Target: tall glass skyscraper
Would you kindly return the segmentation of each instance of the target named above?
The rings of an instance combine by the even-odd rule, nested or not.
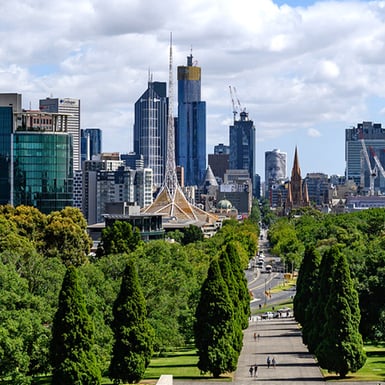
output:
[[[81,129],[81,165],[86,160],[91,160],[94,155],[102,154],[102,130],[99,128],[87,128],[85,129]]]
[[[14,119],[13,113],[21,111],[22,99],[22,95],[14,93],[1,93],[0,96],[0,205],[11,204],[13,203],[13,184],[12,177],[13,179],[12,147]]]
[[[156,187],[160,187],[163,182],[165,169],[167,145],[167,130],[168,108],[168,101],[165,82],[153,82],[149,80],[147,89],[137,101],[135,105],[134,136],[134,152],[138,155],[143,155],[144,165],[145,168],[151,168],[153,172],[153,182]]]
[[[41,212],[48,214],[53,211],[61,210],[67,206],[72,206],[73,198],[72,137],[66,130],[66,117],[61,115],[42,114],[38,111],[31,111],[18,114],[13,140],[13,176],[13,206],[28,205],[38,208]]]
[[[187,58],[187,66],[178,66],[178,116],[176,128],[176,161],[177,165],[184,167],[185,181],[185,185],[199,185],[203,182],[206,171],[206,103],[201,100],[201,68],[193,64],[193,57],[191,53]]]
[[[230,169],[241,169],[248,170],[250,179],[254,180],[255,170],[255,129],[253,121],[249,120],[248,113],[243,110],[240,114],[240,119],[234,120],[234,124],[230,127],[229,134],[230,156],[229,161]]]
[[[352,180],[365,191],[368,192],[370,187],[371,174],[375,174],[373,186],[376,191],[380,191],[385,194],[385,176],[380,168],[376,166],[375,156],[382,167],[385,168],[385,130],[380,123],[373,123],[369,121],[365,121],[361,123],[358,123],[356,127],[349,128],[345,130],[345,154],[346,168],[345,175],[347,180]],[[370,165],[367,164],[364,148],[365,146],[368,156]]]

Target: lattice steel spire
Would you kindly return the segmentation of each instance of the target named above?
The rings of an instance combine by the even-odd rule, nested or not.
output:
[[[173,114],[174,94],[173,69],[172,42],[172,34],[170,34],[170,40],[169,63],[169,93],[168,116],[167,139],[167,144],[166,165],[164,183],[170,194],[174,200],[176,191],[178,189],[179,185],[176,173],[175,152],[175,137],[174,118]]]
[[[156,214],[160,214],[174,222],[189,224],[199,224],[216,222],[218,218],[214,215],[207,212],[189,203],[184,194],[179,184],[176,173],[175,150],[175,133],[174,128],[173,105],[174,96],[172,50],[172,33],[170,35],[169,79],[169,96],[168,117],[167,140],[167,147],[165,175],[163,184],[157,196],[151,205],[143,209],[143,213]]]

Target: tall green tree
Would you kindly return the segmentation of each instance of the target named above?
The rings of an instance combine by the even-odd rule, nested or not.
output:
[[[331,251],[335,257],[336,263],[331,271],[330,287],[330,294],[327,301],[325,309],[325,322],[321,336],[321,340],[315,351],[317,359],[321,367],[333,372],[339,373],[340,377],[345,377],[348,372],[355,372],[363,366],[366,360],[366,356],[364,351],[362,338],[359,332],[360,313],[359,309],[357,292],[353,286],[348,265],[344,254],[339,251],[337,247],[333,247]]]
[[[113,312],[114,318],[112,324],[115,339],[109,371],[110,378],[117,384],[121,381],[131,383],[136,383],[141,380],[152,356],[153,337],[153,331],[147,320],[146,307],[145,300],[139,282],[135,265],[133,260],[129,259],[128,263],[123,275],[120,291],[113,307]]]
[[[67,269],[59,296],[59,302],[58,309],[55,315],[52,328],[52,337],[50,349],[51,364],[53,368],[52,385],[91,385],[100,384],[101,380],[101,376],[100,372],[93,349],[94,342],[93,335],[94,331],[93,324],[87,310],[82,290],[79,285],[76,267],[70,266]]]
[[[209,268],[207,277],[202,287],[200,299],[196,312],[196,322],[194,326],[195,341],[199,356],[198,367],[202,372],[211,372],[216,379],[223,373],[235,371],[239,354],[234,348],[234,343],[233,339],[234,335],[233,327],[234,319],[234,311],[231,299],[230,299],[227,286],[221,274],[217,259],[213,259]]]
[[[298,275],[296,286],[296,294],[293,301],[295,318],[300,324],[304,325],[306,321],[307,313],[311,311],[309,308],[309,304],[313,303],[314,291],[316,287],[319,271],[319,266],[321,261],[321,257],[315,247],[311,245],[306,248]]]
[[[248,321],[250,316],[250,294],[249,290],[247,286],[247,282],[238,253],[237,246],[236,242],[228,242],[225,247],[225,252],[227,255],[234,279],[237,284],[238,293],[237,298],[239,309],[239,317],[241,324],[242,329],[246,329],[249,325]]]
[[[233,305],[234,313],[234,321],[233,325],[234,333],[233,340],[234,344],[234,348],[239,354],[242,348],[243,342],[243,338],[242,327],[244,324],[245,313],[244,312],[244,308],[239,300],[239,289],[238,282],[235,280],[227,254],[224,249],[219,256],[219,265],[221,272],[223,278],[228,289],[229,295]]]

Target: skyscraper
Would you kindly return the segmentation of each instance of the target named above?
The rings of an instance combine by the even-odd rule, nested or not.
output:
[[[166,157],[167,139],[167,120],[168,100],[166,92],[166,82],[153,82],[149,80],[147,89],[137,101],[135,105],[134,140],[134,152],[139,155],[143,155],[145,169],[150,167],[153,171],[153,182],[156,187],[160,187],[163,181],[164,175]]]
[[[68,114],[67,126],[68,132],[72,137],[73,145],[73,170],[81,170],[81,159],[80,136],[80,100],[71,98],[47,98],[39,101],[39,107],[42,112]]]
[[[234,119],[234,124],[230,127],[229,134],[230,156],[229,161],[230,169],[247,170],[252,181],[255,174],[255,129],[253,121],[249,119],[247,111],[242,111],[238,120]]]
[[[273,186],[275,187],[276,184],[281,182],[286,179],[287,175],[287,168],[286,164],[287,160],[287,154],[277,149],[273,149],[275,150],[265,152],[265,196],[270,196]]]
[[[385,166],[385,130],[380,123],[373,123],[368,121],[357,124],[357,127],[353,127],[345,130],[345,154],[346,168],[345,175],[347,180],[352,180],[360,187],[361,191],[368,192],[371,188],[371,182],[375,191],[385,192],[385,174],[383,170]]]
[[[49,114],[38,111],[24,111],[17,114],[15,130],[13,136],[13,202],[14,206],[23,205],[34,206],[43,213],[48,214],[53,211],[58,211],[68,206],[72,206],[73,198],[72,139],[66,128],[67,115]]]
[[[193,64],[193,57],[191,53],[187,58],[187,66],[178,66],[178,115],[176,133],[176,164],[184,167],[185,173],[185,183],[187,186],[192,185],[200,185],[203,181],[206,171],[206,103],[201,100],[201,68]]]
[[[13,175],[13,154],[12,141],[14,118],[13,113],[21,111],[22,99],[21,94],[12,93],[8,94],[0,94],[0,205],[9,204],[13,204],[13,185],[12,178],[9,176]]]
[[[100,128],[87,128],[85,129],[81,129],[81,165],[86,160],[91,160],[94,155],[102,154],[102,132]]]

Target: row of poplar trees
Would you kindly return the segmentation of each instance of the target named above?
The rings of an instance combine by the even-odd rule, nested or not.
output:
[[[348,372],[355,372],[363,366],[366,360],[362,337],[359,332],[360,316],[358,293],[354,287],[346,257],[340,250],[338,246],[333,246],[324,253],[322,257],[317,249],[313,245],[306,248],[297,281],[297,291],[294,300],[294,312],[296,320],[302,325],[303,342],[307,345],[310,352],[315,355],[320,366],[330,372],[338,373],[340,377],[345,377]]]
[[[196,311],[196,321],[194,327],[195,342],[198,354],[198,368],[203,372],[209,372],[216,378],[225,373],[234,371],[237,366],[238,358],[242,348],[243,340],[243,329],[247,328],[250,314],[250,297],[244,272],[235,245],[229,241],[217,257],[212,260],[209,267],[207,277],[202,285],[200,299]]]
[[[52,384],[59,385],[77,384],[82,385],[97,385],[101,383],[101,374],[93,348],[94,343],[93,339],[94,331],[93,323],[87,311],[84,295],[79,285],[76,267],[70,266],[66,271],[59,297],[59,306],[54,318],[50,354],[53,369],[52,378]],[[114,303],[112,328],[115,338],[109,370],[109,377],[116,384],[121,382],[128,383],[136,383],[142,378],[151,358],[152,352],[153,330],[147,321],[145,300],[141,290],[134,262],[130,259],[123,275],[120,291]]]

